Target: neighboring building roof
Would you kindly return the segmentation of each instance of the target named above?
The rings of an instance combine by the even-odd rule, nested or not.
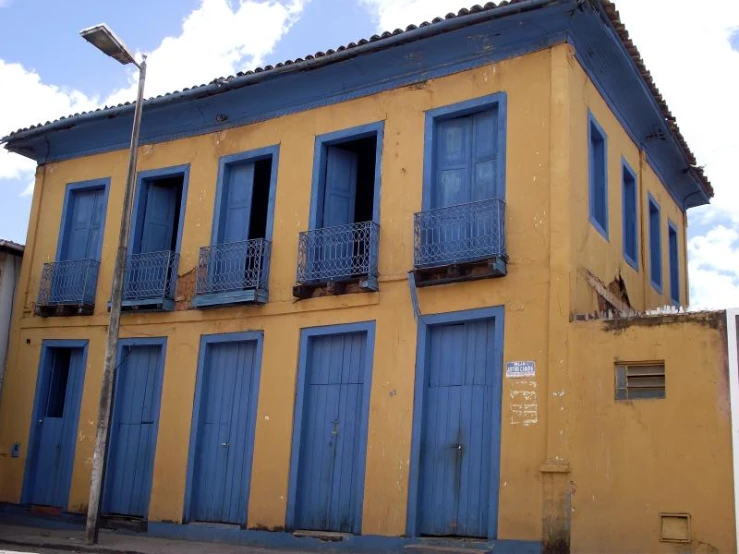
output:
[[[314,68],[319,64],[326,64],[343,59],[354,49],[370,45],[354,55],[359,55],[392,47],[391,38],[420,29],[427,29],[427,35],[414,37],[413,40],[433,35],[439,24],[454,19],[458,21],[456,28],[481,21],[477,15],[486,12],[491,17],[501,17],[553,5],[561,4],[562,0],[505,0],[497,4],[489,2],[482,6],[478,5],[436,18],[431,21],[384,33],[324,52],[320,51],[302,58],[290,60],[225,77],[219,77],[208,83],[150,98],[144,101],[144,106],[182,100],[187,97],[200,97],[219,93],[254,84],[254,76],[266,77],[291,72],[298,72]],[[588,2],[602,9],[647,86],[685,158],[707,196],[712,198],[714,191],[703,170],[697,163],[664,99],[656,86],[637,49],[621,21],[614,3],[609,0],[577,0],[578,4]],[[0,143],[29,137],[49,131],[62,130],[83,122],[104,119],[118,113],[123,109],[133,110],[134,101],[87,112],[83,112],[60,118],[56,120],[20,129],[0,139]]]
[[[13,242],[8,240],[0,239],[0,251],[4,251],[13,254],[17,254],[22,256],[24,251],[24,245]]]

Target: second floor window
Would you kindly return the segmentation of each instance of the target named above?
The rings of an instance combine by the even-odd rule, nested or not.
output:
[[[638,198],[636,176],[624,160],[622,167],[622,184],[623,206],[623,252],[625,260],[636,270],[638,270],[638,246],[639,242],[638,231]]]
[[[668,237],[669,259],[670,298],[674,303],[679,304],[680,302],[679,253],[678,246],[678,236],[677,227],[672,221],[668,221]]]
[[[607,157],[607,143],[606,134],[590,113],[588,126],[589,152],[589,190],[590,198],[589,202],[590,220],[594,227],[607,239],[609,235],[608,214]]]
[[[649,222],[649,242],[650,280],[652,285],[661,293],[662,291],[662,260],[661,239],[660,208],[655,199],[650,194],[648,202],[649,208],[648,214]]]

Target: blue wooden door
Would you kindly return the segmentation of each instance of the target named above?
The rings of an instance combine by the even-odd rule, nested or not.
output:
[[[145,518],[147,514],[151,487],[162,382],[162,347],[158,345],[130,345],[122,348],[116,377],[107,464],[105,470],[103,511],[107,515],[121,515]]]
[[[249,239],[250,220],[254,181],[255,163],[241,163],[227,165],[225,169],[224,182],[221,199],[220,216],[217,234],[217,244],[223,244],[237,243]],[[233,287],[233,283],[243,283],[246,275],[246,249],[242,246],[235,245],[221,249],[211,258],[208,275],[213,287]]]
[[[330,145],[327,149],[326,174],[324,197],[322,227],[332,227],[354,223],[356,197],[358,162],[358,157],[356,153]],[[327,232],[322,237],[319,251],[322,264],[322,271],[329,277],[351,275],[351,271],[354,248],[354,236],[351,229],[344,229],[343,231]]]
[[[479,244],[479,237],[490,237],[492,220],[490,213],[482,211],[467,203],[493,198],[500,195],[497,173],[497,144],[498,124],[497,109],[492,109],[465,116],[442,120],[436,123],[434,180],[431,201],[431,209],[457,207],[457,209],[440,212],[436,225],[428,231],[427,241],[438,243],[442,261],[448,263],[467,261],[474,256],[474,251],[486,245]]]
[[[295,528],[302,529],[355,533],[360,533],[361,515],[360,492],[364,485],[360,476],[364,474],[361,465],[366,444],[361,432],[361,413],[364,395],[368,393],[364,385],[366,333],[353,333],[312,337],[308,346],[302,417],[294,522]]]
[[[30,451],[27,469],[29,473],[24,501],[31,504],[67,508],[72,469],[76,444],[79,408],[84,377],[83,348],[49,348],[40,371],[36,404],[33,439]]]
[[[488,537],[491,521],[497,521],[498,473],[497,449],[500,439],[500,420],[499,411],[501,374],[494,355],[494,319],[430,326],[423,404],[423,416],[421,433],[418,513],[420,535],[440,536]]]
[[[59,252],[59,261],[90,260],[98,260],[101,242],[106,205],[104,201],[105,193],[103,188],[73,190],[70,194],[67,214],[61,239],[62,243]],[[95,286],[88,282],[90,265],[82,263],[67,263],[59,267],[53,278],[50,301],[53,303],[85,298],[85,286]]]
[[[190,507],[190,521],[197,521],[242,524],[246,523],[248,495],[252,462],[253,445],[251,439],[255,423],[258,383],[256,377],[257,366],[259,362],[256,358],[257,341],[240,341],[207,344],[200,376],[199,403],[195,432],[197,436],[192,454],[194,461]]]

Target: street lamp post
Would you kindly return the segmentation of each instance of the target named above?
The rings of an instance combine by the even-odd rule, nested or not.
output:
[[[102,52],[123,64],[133,63],[139,70],[138,94],[135,105],[133,126],[130,145],[128,169],[115,265],[112,286],[110,315],[99,405],[95,447],[92,463],[92,471],[86,525],[86,539],[88,543],[95,544],[98,538],[99,520],[103,474],[107,452],[109,429],[117,355],[124,278],[131,219],[132,203],[134,192],[143,95],[146,71],[146,55],[141,63],[137,63],[129,50],[104,23],[81,31],[80,35]]]

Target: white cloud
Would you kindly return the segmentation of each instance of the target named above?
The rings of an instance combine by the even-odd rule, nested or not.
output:
[[[456,13],[463,7],[470,6],[459,0],[359,0],[360,4],[364,5],[373,16],[379,31],[393,30],[397,28],[405,29],[409,24],[418,24],[424,21],[430,21],[436,17],[443,17],[449,13]]]
[[[35,181],[30,181],[19,195],[19,196],[24,197],[29,197],[33,195],[33,193],[35,185]]]
[[[694,237],[689,244],[689,268],[691,283],[693,291],[692,306],[702,308],[715,308],[739,306],[739,240],[739,232],[736,227],[729,227],[720,225],[711,229],[703,236]],[[698,286],[693,285],[697,280]]]
[[[44,84],[38,74],[25,68],[19,64],[3,62],[0,58],[0,83],[12,83],[12,85],[0,86],[0,135],[4,136],[8,132],[25,126],[58,118],[60,116],[95,108],[99,102],[77,91],[65,90],[52,85]],[[34,171],[35,163],[25,158],[10,153],[0,148],[0,179],[13,179],[27,176]]]
[[[226,76],[261,64],[266,56],[299,17],[307,0],[293,0],[289,3],[281,3],[272,1],[242,1],[233,11],[226,0],[203,0],[200,8],[193,12],[183,20],[182,32],[178,37],[166,37],[157,48],[148,55],[147,65],[146,97],[153,96],[209,82],[217,77]],[[111,95],[105,103],[109,105],[135,99],[137,73],[132,71],[130,86]]]
[[[148,97],[207,82],[259,64],[298,18],[307,0],[293,0],[282,2],[271,0],[241,0],[232,8],[228,0],[202,0],[200,7],[185,18],[180,36],[165,38],[157,48],[149,54],[149,63],[145,95]],[[43,82],[41,76],[19,64],[5,62],[0,58],[0,83],[12,83],[12,86],[0,86],[0,137],[21,127],[56,119],[61,116],[135,99],[137,72],[130,72],[130,86],[115,92],[104,99],[89,96],[77,90],[68,90]],[[0,180],[9,179],[32,180],[35,166],[34,162],[0,148]],[[22,196],[32,193],[32,188],[23,190]]]

